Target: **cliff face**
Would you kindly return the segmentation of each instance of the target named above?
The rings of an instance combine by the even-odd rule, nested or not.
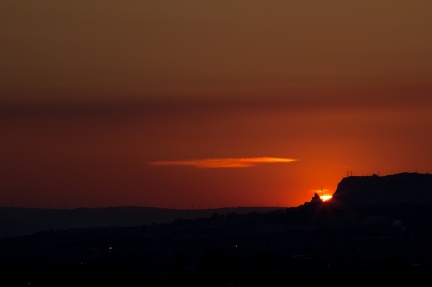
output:
[[[398,174],[383,176],[374,175],[370,176],[352,176],[344,178],[338,185],[337,189],[333,195],[332,201],[347,206],[360,206],[381,204],[396,205],[404,203],[432,203],[432,174],[408,173],[400,173]]]

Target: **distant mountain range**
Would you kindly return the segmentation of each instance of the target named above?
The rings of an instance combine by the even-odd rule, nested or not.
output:
[[[208,218],[215,214],[223,215],[230,214],[246,214],[254,212],[265,213],[278,210],[284,210],[288,207],[237,207],[195,210],[186,210],[130,206],[130,207],[87,208],[67,209],[48,209],[0,207],[0,238],[28,235],[40,231],[102,227],[125,227],[158,224],[168,224],[177,219],[191,219]],[[381,176],[376,175],[366,176],[350,176],[342,179],[337,188],[331,200],[325,203],[326,205],[344,209],[363,208],[373,206],[392,206],[404,204],[425,204],[432,203],[432,174],[400,173],[391,175]],[[316,203],[321,204],[318,196],[301,206],[289,208],[301,210]],[[340,213],[340,217],[345,216]]]
[[[167,224],[172,222],[177,219],[189,219],[206,218],[216,213],[222,215],[231,213],[242,214],[253,212],[267,212],[284,208],[280,207],[235,207],[212,209],[203,209],[199,210],[159,208],[147,207],[125,206],[127,207],[88,208],[66,209],[21,208],[11,207],[0,207],[0,238],[28,235],[40,231],[83,228],[106,227],[121,227],[138,226],[152,224]]]

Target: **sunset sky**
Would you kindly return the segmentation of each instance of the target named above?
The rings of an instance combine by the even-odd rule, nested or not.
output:
[[[342,178],[348,175],[384,175],[402,172],[432,173],[432,1],[421,0],[343,1],[220,0],[216,1],[179,0],[74,0],[1,0],[0,5],[0,206],[65,208],[123,206],[145,206],[194,209],[236,206],[297,206],[311,199],[317,189],[332,194]]]

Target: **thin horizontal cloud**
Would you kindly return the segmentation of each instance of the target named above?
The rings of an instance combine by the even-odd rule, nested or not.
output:
[[[167,165],[188,166],[192,166],[200,168],[237,168],[252,167],[258,164],[263,163],[286,163],[290,162],[297,161],[297,159],[286,158],[266,157],[253,157],[249,158],[213,158],[194,160],[187,160],[165,161],[154,161],[149,164],[156,165]]]

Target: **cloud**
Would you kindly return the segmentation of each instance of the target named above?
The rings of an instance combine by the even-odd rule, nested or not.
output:
[[[290,162],[297,161],[297,159],[286,158],[266,157],[253,157],[249,158],[213,158],[193,160],[187,160],[165,161],[154,161],[149,164],[156,165],[167,165],[188,166],[192,166],[200,168],[237,168],[252,167],[258,164],[263,163],[286,163]]]

